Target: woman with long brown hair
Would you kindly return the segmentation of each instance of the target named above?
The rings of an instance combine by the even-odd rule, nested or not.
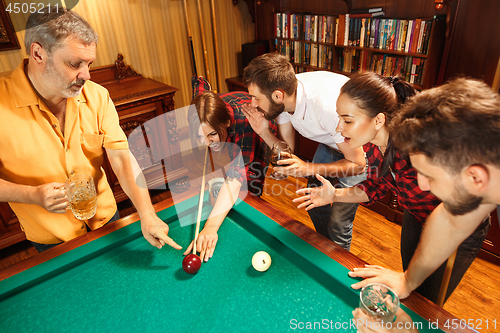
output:
[[[193,97],[191,104],[195,106],[190,111],[188,115],[191,135],[194,147],[198,144],[209,146],[214,152],[221,152],[227,149],[229,156],[232,161],[225,172],[225,183],[220,190],[212,211],[202,230],[199,235],[196,248],[199,249],[201,259],[205,261],[212,257],[218,238],[217,232],[238,195],[242,186],[252,195],[262,195],[269,154],[268,146],[252,129],[242,110],[243,105],[251,102],[251,97],[248,93],[240,91],[221,94],[217,94],[210,90],[210,84],[202,77],[192,77]],[[269,127],[276,135],[277,127],[275,121],[270,121]],[[188,254],[192,248],[192,242],[184,254]]]

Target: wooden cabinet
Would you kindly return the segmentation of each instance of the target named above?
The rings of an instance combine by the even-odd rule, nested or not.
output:
[[[179,179],[187,176],[189,170],[183,166],[177,129],[174,102],[174,94],[179,89],[154,80],[143,77],[124,64],[117,65],[122,57],[118,57],[117,64],[93,69],[91,73],[92,80],[104,86],[109,92],[120,118],[120,125],[128,138],[130,148],[143,172],[148,184],[148,188],[164,188],[167,183],[173,184]],[[113,190],[117,203],[128,198],[121,188],[106,158],[104,166],[108,180]]]
[[[16,216],[10,208],[8,204],[0,201],[0,249],[4,248],[22,241],[26,239],[24,233],[21,229],[20,225]]]
[[[143,170],[149,188],[165,187],[168,181],[172,186],[179,179],[187,176],[189,171],[183,165],[181,156],[174,109],[174,94],[179,89],[154,80],[145,78],[123,63],[123,58],[119,55],[115,65],[99,67],[91,70],[92,81],[96,82],[107,88],[119,115],[121,126],[128,138],[130,148]],[[7,203],[0,203],[0,249],[25,240],[25,236],[21,229],[17,218]],[[106,157],[103,167],[114,194],[117,202],[129,199],[121,188]],[[155,125],[147,122],[154,118],[161,119]]]
[[[500,266],[500,230],[498,212],[499,211],[495,210],[491,214],[491,226],[486,238],[483,242],[483,251],[480,252],[479,257],[483,258],[496,264]]]
[[[453,18],[449,25],[451,26],[441,66],[441,74],[440,81],[445,82],[459,75],[480,79],[492,86],[500,55],[500,39],[498,33],[498,15],[500,12],[500,1],[496,0],[484,0],[480,1],[470,0],[461,0],[459,1],[449,1]]]

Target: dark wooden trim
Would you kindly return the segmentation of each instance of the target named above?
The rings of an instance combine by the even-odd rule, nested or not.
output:
[[[482,248],[477,257],[485,260],[493,264],[500,266],[500,256],[496,254],[491,252],[484,249],[483,250]]]

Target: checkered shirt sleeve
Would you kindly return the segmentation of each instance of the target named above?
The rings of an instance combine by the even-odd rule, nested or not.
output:
[[[417,178],[417,172],[411,165],[410,161],[402,156],[398,150],[396,153],[393,166],[391,168],[392,172],[389,172],[385,175],[380,175],[381,167],[383,159],[383,155],[377,146],[370,143],[363,146],[369,164],[368,169],[368,175],[366,180],[356,186],[365,191],[369,199],[368,205],[372,204],[377,200],[381,200],[386,194],[389,189],[397,195],[399,205],[410,213],[423,223],[429,214],[442,202],[428,191],[423,191],[419,188]]]

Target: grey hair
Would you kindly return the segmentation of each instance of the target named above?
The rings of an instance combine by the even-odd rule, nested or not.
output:
[[[30,54],[30,48],[33,43],[38,43],[50,54],[56,49],[60,47],[65,39],[70,36],[76,38],[85,45],[89,45],[95,43],[97,46],[98,40],[98,35],[86,20],[75,12],[61,7],[54,6],[50,7],[46,7],[30,15],[27,21],[25,39],[25,46],[27,54]]]

